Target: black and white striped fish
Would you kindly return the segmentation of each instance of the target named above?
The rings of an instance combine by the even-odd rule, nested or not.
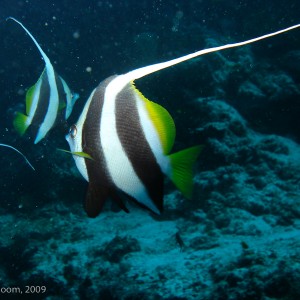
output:
[[[45,62],[45,67],[41,75],[36,84],[29,88],[26,94],[26,114],[18,112],[17,113],[13,123],[15,128],[20,135],[24,134],[30,126],[32,136],[35,137],[34,144],[36,144],[43,139],[53,126],[54,126],[58,116],[65,107],[64,119],[67,120],[71,113],[74,105],[79,96],[79,95],[75,93],[73,94],[64,80],[55,71],[49,59],[30,32],[26,29],[22,23],[11,17],[7,19],[11,19],[18,23],[27,33],[36,45]]]
[[[201,150],[200,146],[193,147],[172,155],[168,155],[173,145],[175,137],[175,126],[173,120],[167,111],[159,105],[146,99],[130,82],[120,80],[119,75],[107,79],[96,88],[90,97],[76,125],[73,125],[67,138],[72,152],[79,155],[74,156],[78,168],[82,175],[90,183],[85,204],[85,208],[89,216],[94,217],[99,213],[106,198],[111,196],[126,212],[127,210],[121,199],[121,191],[156,213],[161,213],[163,206],[163,173],[169,176],[187,198],[191,196],[192,186],[192,166]],[[80,156],[80,152],[87,154],[86,159]]]
[[[109,197],[113,198],[123,210],[128,211],[122,200],[123,193],[157,214],[163,210],[163,185],[164,175],[168,176],[186,197],[190,199],[192,192],[192,167],[201,150],[201,146],[192,147],[174,154],[170,154],[175,138],[175,125],[169,113],[161,106],[147,99],[135,88],[133,81],[149,74],[174,65],[200,55],[247,44],[293,29],[300,26],[300,24],[286,29],[246,41],[202,50],[173,60],[140,68],[123,75],[109,77],[101,83],[91,94],[85,105],[77,123],[70,128],[70,132],[66,137],[78,169],[82,175],[89,183],[85,204],[85,209],[89,217],[94,217],[99,214],[103,206],[104,201]]]

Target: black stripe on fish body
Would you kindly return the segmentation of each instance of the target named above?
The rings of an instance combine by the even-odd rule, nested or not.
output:
[[[67,103],[67,95],[64,89],[64,88],[61,77],[56,73],[55,74],[55,78],[57,89],[59,99],[59,103],[62,103],[66,105]]]
[[[84,200],[83,206],[88,216],[88,217],[93,218],[97,217],[101,211],[104,205],[105,201],[108,196],[108,190],[99,185],[99,182],[95,181],[90,181],[88,187],[85,199]]]
[[[58,126],[62,128],[64,133],[66,130],[64,129],[69,128],[65,119],[65,112],[67,105],[67,95],[64,89],[64,88],[61,77],[55,72],[55,78],[58,95],[59,101],[59,109],[56,120],[53,126]],[[60,108],[63,104],[63,109],[60,109]]]
[[[37,136],[38,132],[39,129],[45,118],[49,106],[50,98],[50,86],[46,69],[44,69],[43,74],[42,72],[41,79],[42,81],[40,87],[40,92],[39,96],[36,110],[32,120],[31,127],[30,125],[31,134],[35,137]]]
[[[116,76],[112,76],[100,83],[95,92],[91,101],[82,130],[82,151],[90,155],[94,159],[85,159],[85,162],[89,180],[89,186],[84,205],[85,210],[89,217],[96,217],[100,212],[107,197],[112,196],[118,203],[123,210],[128,211],[119,198],[115,195],[114,191],[115,187],[109,176],[101,144],[100,135],[101,112],[103,107],[105,90],[107,86]]]
[[[157,162],[155,157],[147,141],[142,128],[137,107],[136,95],[129,83],[116,97],[116,104],[115,108],[117,133],[126,154],[131,163],[134,170],[146,189],[150,198],[153,202],[160,212],[162,212],[163,208],[164,177],[160,167]]]

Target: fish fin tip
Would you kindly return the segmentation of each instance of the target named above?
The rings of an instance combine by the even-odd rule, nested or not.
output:
[[[93,218],[97,217],[100,213],[103,207],[105,201],[107,197],[107,193],[103,193],[101,189],[95,184],[91,183],[89,183],[87,192],[84,203],[84,208],[88,216],[88,217]]]
[[[122,194],[121,192],[116,191],[111,194],[111,197],[121,210],[122,209],[124,212],[128,213],[130,212],[124,203],[123,199]]]
[[[20,136],[23,136],[25,133],[29,125],[27,124],[28,116],[25,115],[19,112],[18,111],[15,117],[13,122],[13,126]]]
[[[69,104],[66,104],[65,116],[65,120],[67,120],[70,116],[73,110],[75,104],[80,97],[78,93],[75,93],[71,92],[71,100]]]
[[[73,106],[80,97],[80,95],[78,93],[72,92],[72,104]]]
[[[43,138],[38,136],[35,140],[34,143],[35,145],[39,143],[42,139]]]
[[[171,171],[168,175],[175,185],[184,196],[188,199],[192,198],[193,184],[193,171],[192,173],[193,166],[204,146],[199,145],[197,146],[191,147],[170,155],[169,156],[171,164]]]
[[[17,19],[13,18],[15,17],[10,16],[5,19],[6,21],[11,20],[16,21],[14,22],[18,22]]]
[[[77,93],[73,92],[71,92],[71,103],[72,111],[75,104],[78,100],[80,97],[81,96]]]
[[[71,154],[84,158],[91,159],[89,160],[94,160],[92,156],[85,152],[71,152]]]

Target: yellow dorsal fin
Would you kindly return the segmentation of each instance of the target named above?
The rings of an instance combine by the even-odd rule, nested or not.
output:
[[[33,100],[34,91],[35,91],[36,84],[34,85],[27,90],[26,97],[26,115],[28,116],[31,109],[32,104]]]
[[[29,115],[31,110],[34,96],[35,91],[38,85],[40,89],[42,79],[45,73],[46,68],[45,67],[37,82],[27,90],[26,97],[26,112],[27,116]]]
[[[164,154],[168,154],[171,150],[174,144],[175,137],[176,133],[176,130],[174,122],[171,116],[167,110],[158,104],[151,101],[144,96],[135,86],[133,82],[131,82],[131,86],[132,86],[134,90],[144,102],[150,118],[152,121],[158,133],[162,146]]]

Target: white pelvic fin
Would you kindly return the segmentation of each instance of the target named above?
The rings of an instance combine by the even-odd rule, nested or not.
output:
[[[300,27],[300,23],[296,25],[292,26],[275,32],[258,37],[245,41],[236,43],[219,46],[201,50],[181,57],[165,62],[155,64],[140,68],[127,73],[122,76],[124,81],[129,82],[138,79],[147,75],[183,62],[202,55],[214,52],[231,48],[238,47],[259,41],[273,36],[278,35],[283,33]]]
[[[7,147],[12,149],[18,153],[24,158],[31,168],[35,171],[35,169],[26,157],[25,155],[15,148],[7,144],[0,143],[0,146]]]
[[[49,59],[36,40],[24,25],[20,22],[14,18],[13,17],[9,17],[5,20],[9,20],[10,19],[16,22],[17,23],[23,28],[33,41],[37,47],[41,54],[45,62],[46,66],[51,65],[51,63]]]

